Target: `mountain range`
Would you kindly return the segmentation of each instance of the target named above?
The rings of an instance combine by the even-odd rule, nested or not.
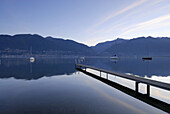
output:
[[[102,56],[113,56],[115,55],[125,57],[152,56],[170,56],[170,38],[166,37],[159,37],[155,38],[150,36],[148,37],[143,37],[133,38],[129,40],[127,40],[120,38],[115,39],[117,40],[108,41],[100,43],[95,46],[90,47],[86,45],[69,39],[65,40],[60,38],[46,37],[45,38],[39,35],[35,34],[18,34],[13,36],[9,35],[0,35],[0,56],[5,55],[16,55],[20,54],[21,55],[26,54],[30,54],[30,48],[32,48],[32,52],[33,54],[46,55],[72,55],[91,56],[95,56],[93,55]]]
[[[45,38],[39,35],[35,34],[31,35],[32,34],[19,34],[17,35],[12,36],[8,35],[0,35],[0,46],[1,54],[16,54],[16,53],[20,54],[24,54],[31,53],[30,50],[32,50],[32,53],[35,54],[43,54],[50,55],[48,54],[57,55],[89,55],[93,54],[93,50],[89,47],[83,44],[76,42],[72,40],[65,40],[60,38],[56,38],[48,37]]]
[[[107,42],[97,44],[93,49],[97,51],[99,53],[103,55],[113,56],[115,55],[125,57],[133,57],[150,56],[170,56],[170,38],[166,37],[160,37],[154,38],[150,36],[148,37],[143,37],[135,38],[128,40],[121,39],[119,38],[115,40]],[[102,50],[103,49],[105,50]]]

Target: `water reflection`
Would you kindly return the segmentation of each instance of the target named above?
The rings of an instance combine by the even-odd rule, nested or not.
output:
[[[101,77],[89,72],[84,71],[86,70],[78,69],[80,71],[88,75],[89,76],[90,76],[108,85],[121,91],[133,97],[142,101],[155,107],[164,111],[168,113],[170,113],[170,105],[167,103],[162,101],[146,95],[147,94],[138,93],[134,90],[121,85],[121,84],[116,83],[112,81]]]
[[[118,72],[127,73],[144,77],[161,76],[163,77],[170,76],[170,58],[160,58],[156,57],[152,59],[154,60],[143,61],[141,58],[121,58],[117,61],[112,61],[109,59],[103,58],[105,59],[89,59],[85,64],[109,70]]]
[[[28,80],[33,79],[37,79],[42,77],[45,76],[49,77],[55,75],[59,75],[66,74],[68,75],[74,73],[75,71],[74,67],[75,61],[74,59],[70,59],[58,58],[56,59],[38,59],[34,62],[33,63],[28,60],[24,59],[1,59],[0,62],[0,78],[8,78],[13,77],[17,79],[24,79]],[[153,58],[153,60],[149,61],[144,61],[143,62],[141,58],[121,58],[120,57],[118,61],[113,61],[108,58],[99,59],[93,58],[86,58],[83,64],[85,64],[113,71],[125,73],[129,73],[131,74],[149,78],[153,76],[158,76],[165,77],[170,76],[170,58]]]
[[[71,74],[75,72],[74,65],[74,60],[72,59],[63,59],[59,58],[57,59],[38,59],[34,62],[30,62],[29,60],[23,59],[3,59],[1,60],[0,69],[0,78],[8,78],[13,77],[17,79],[24,79],[28,80],[33,79],[38,79],[45,76],[49,77],[55,75],[60,75],[67,74],[67,75]]]
[[[88,63],[89,62],[83,63],[85,64],[99,68],[107,69],[108,70],[117,72],[128,73],[135,75],[141,76],[147,78],[154,80],[161,81],[161,82],[170,83],[170,58],[160,58],[156,57],[158,58],[153,58],[153,60],[149,61],[144,61],[140,58],[121,58],[117,61],[110,61],[110,59],[105,59],[107,58],[101,59],[95,59],[95,61],[92,59],[88,60],[92,62]],[[170,98],[168,97],[170,93],[170,92],[165,90],[153,87],[151,87],[151,96],[165,102],[170,103]],[[124,79],[118,77],[110,76],[110,80],[130,88],[134,89],[134,83],[135,82]],[[140,84],[140,90],[138,90],[142,93],[146,93],[146,85]],[[88,71],[94,73],[92,74],[100,75],[99,72],[92,70],[88,69]],[[107,74],[103,73],[102,77],[106,78],[106,75]]]
[[[36,59],[35,63],[30,63],[29,60],[21,59],[2,59],[0,66],[0,102],[0,113],[5,114],[18,114],[29,113],[33,114],[50,113],[75,113],[73,114],[89,113],[93,114],[94,113],[100,114],[109,113],[111,114],[116,113],[127,113],[131,114],[142,113],[140,114],[147,113],[164,113],[164,112],[130,96],[125,94],[117,88],[118,89],[112,88],[101,82],[81,73],[75,73],[74,63],[74,59]],[[109,59],[85,59],[84,64],[101,65],[100,67],[108,68],[113,69],[114,65],[118,63],[119,61],[113,64]],[[17,79],[25,79],[30,81],[20,80]],[[15,78],[9,78],[13,76]],[[9,79],[3,79],[7,77]],[[31,79],[37,79],[35,80],[29,80]]]

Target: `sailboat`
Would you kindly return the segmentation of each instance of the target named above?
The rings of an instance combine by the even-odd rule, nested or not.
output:
[[[118,60],[118,56],[115,54],[115,55],[110,57],[111,60]],[[117,41],[115,41],[115,53],[117,51]]]
[[[147,53],[148,57],[142,57],[142,60],[152,60],[152,57],[149,57],[149,49],[147,44]]]
[[[31,45],[30,51],[31,55],[29,59],[31,61],[29,62],[34,62],[35,60],[35,59],[32,55],[32,47]]]
[[[152,57],[142,57],[143,60],[152,60]]]
[[[111,57],[110,58],[110,59],[117,60],[118,58],[119,57],[115,55]]]

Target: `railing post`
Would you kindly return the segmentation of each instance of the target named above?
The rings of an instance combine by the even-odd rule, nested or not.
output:
[[[108,73],[106,73],[106,79],[108,79]]]
[[[100,72],[100,78],[101,76],[101,70]]]
[[[150,85],[147,84],[147,96],[150,96]]]
[[[139,82],[136,82],[135,85],[135,90],[137,94],[138,92],[139,86]]]

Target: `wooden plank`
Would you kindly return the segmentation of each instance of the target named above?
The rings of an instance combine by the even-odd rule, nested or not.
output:
[[[170,90],[170,84],[168,83],[161,82],[153,80],[147,79],[142,77],[138,77],[133,75],[129,75],[122,73],[115,72],[107,70],[94,67],[93,67],[86,65],[80,64],[76,64],[76,68],[88,68],[102,72],[103,72],[114,75],[127,79],[132,80],[137,82],[146,84],[154,86],[160,88],[167,90]]]

